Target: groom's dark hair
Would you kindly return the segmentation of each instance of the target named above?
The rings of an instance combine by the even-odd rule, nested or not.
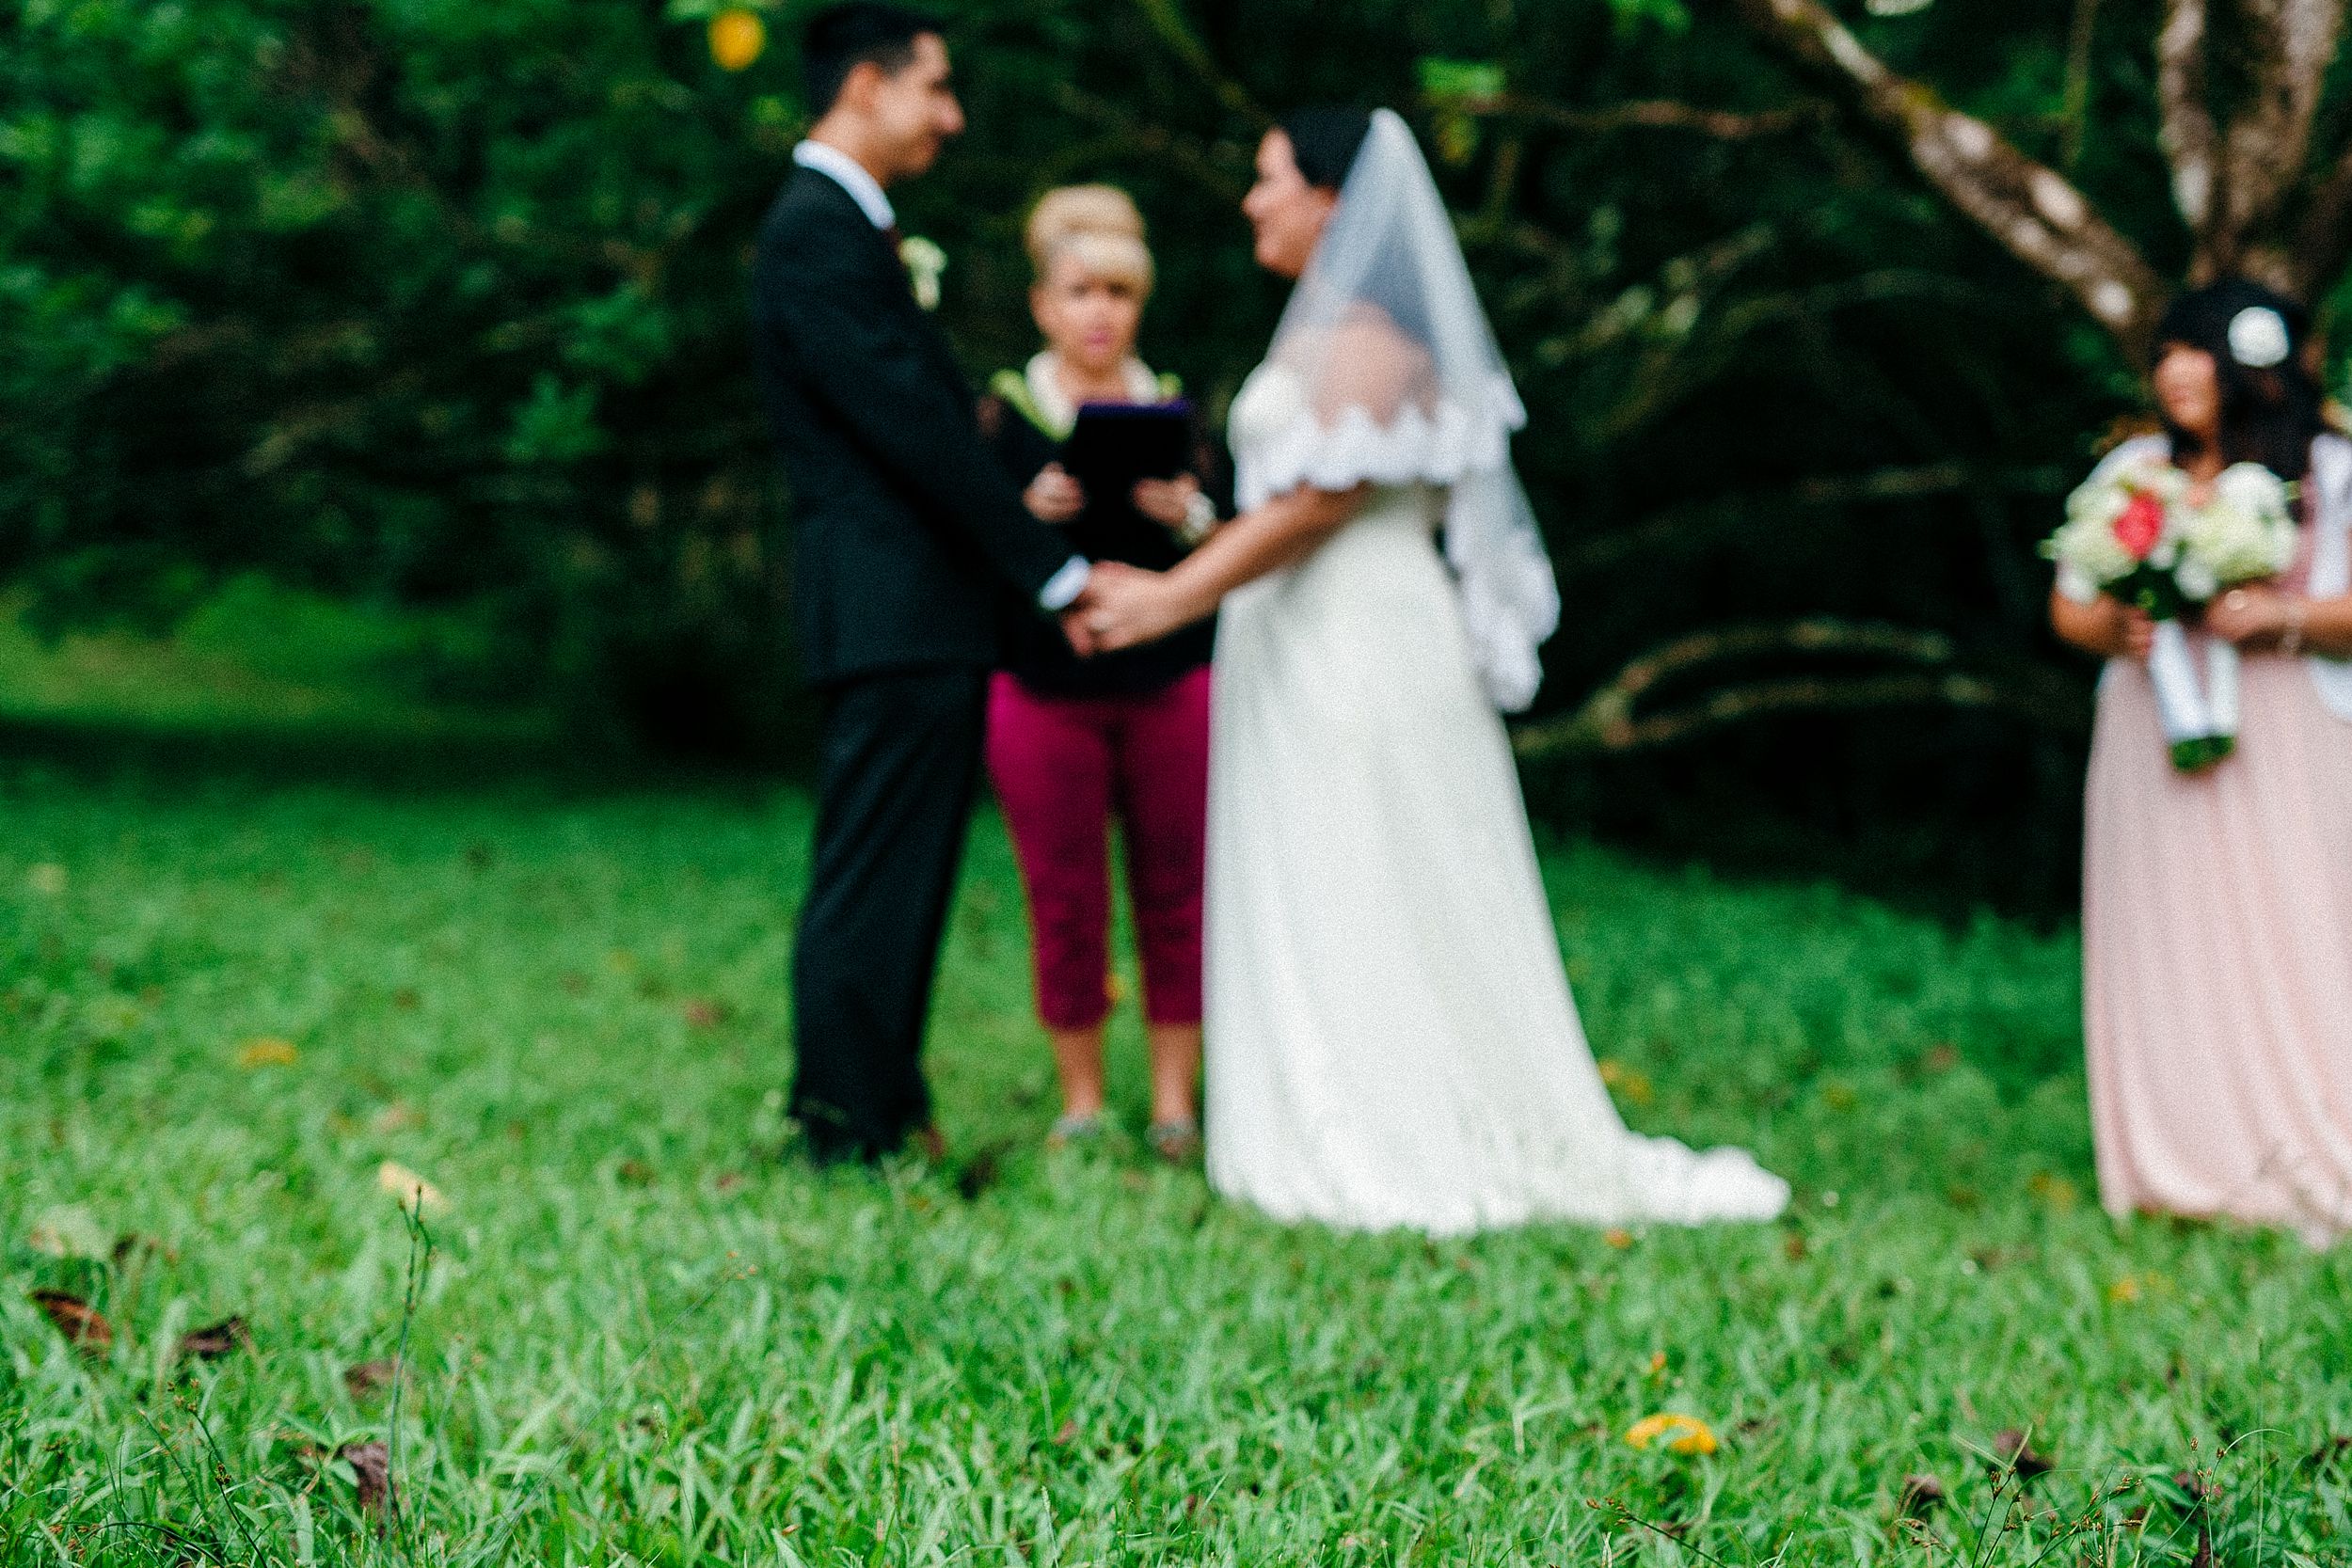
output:
[[[820,119],[833,109],[850,75],[859,65],[872,63],[893,75],[913,62],[916,40],[926,35],[945,36],[945,25],[937,17],[879,0],[850,0],[819,9],[803,27],[801,66],[808,111],[812,119]]]

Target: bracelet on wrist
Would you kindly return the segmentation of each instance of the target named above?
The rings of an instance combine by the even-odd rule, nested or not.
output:
[[[2279,647],[2281,654],[2291,657],[2300,653],[2303,644],[2308,618],[2308,600],[2297,597],[2286,600],[2286,625],[2280,635]]]
[[[1179,531],[1185,544],[1198,545],[1216,528],[1218,519],[1215,502],[1205,492],[1196,490],[1188,497],[1185,516]]]

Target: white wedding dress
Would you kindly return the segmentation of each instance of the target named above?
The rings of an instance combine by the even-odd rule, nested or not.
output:
[[[1600,1224],[1769,1219],[1787,1205],[1788,1187],[1737,1148],[1702,1152],[1627,1130],[1601,1084],[1568,989],[1508,742],[1465,624],[1464,593],[1432,535],[1446,515],[1447,487],[1409,481],[1378,486],[1361,514],[1302,562],[1246,585],[1224,602],[1216,654],[1206,915],[1208,1177],[1217,1191],[1281,1219],[1451,1234],[1548,1218]],[[1358,415],[1337,432],[1317,426],[1303,376],[1272,362],[1254,372],[1232,407],[1231,436],[1243,477],[1413,475],[1461,467],[1453,407],[1382,429]]]

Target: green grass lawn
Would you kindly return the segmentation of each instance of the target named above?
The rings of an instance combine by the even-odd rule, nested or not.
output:
[[[2217,1562],[2344,1561],[2352,1532],[2346,1259],[2269,1233],[2106,1219],[2093,1201],[2078,1051],[2074,942],[1989,921],[1959,934],[1825,889],[1726,885],[1571,846],[1549,861],[1561,932],[1594,1037],[1638,1125],[1753,1145],[1801,1194],[1785,1224],[1699,1232],[1537,1228],[1450,1243],[1278,1227],[1134,1152],[1049,1158],[1038,1147],[1055,1108],[1047,1053],[1028,1016],[1021,899],[1000,825],[982,816],[944,973],[931,1058],[956,1167],[825,1176],[776,1159],[787,1055],[787,958],[808,813],[793,793],[708,784],[600,788],[547,777],[324,780],[148,759],[139,766],[0,762],[0,1562],[1070,1563],[2190,1562],[2203,1527]],[[337,1450],[387,1438],[402,1513],[382,1530]],[[392,1161],[439,1190],[409,1309],[412,1239],[379,1174]],[[1635,1449],[1623,1433],[1659,1411],[1698,1416],[1721,1437],[1711,1456]],[[112,1343],[73,1348],[29,1296],[72,1291],[109,1321]],[[2010,1427],[2055,1465],[2019,1499],[1986,1457]],[[182,1335],[235,1314],[250,1345],[175,1360]],[[1911,1475],[1940,1484],[1924,1544],[1896,1520]],[[1117,1041],[1120,1101],[1141,1116],[1140,1046],[1131,1024]],[[347,1370],[399,1357],[407,1370],[393,1402]],[[2219,1491],[2200,1514],[2169,1476],[2201,1467]]]

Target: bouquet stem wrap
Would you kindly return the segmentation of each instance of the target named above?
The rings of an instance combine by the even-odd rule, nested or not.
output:
[[[2234,748],[2239,711],[2239,657],[2234,647],[2217,640],[2209,642],[2201,673],[2181,622],[2167,620],[2156,623],[2148,665],[2158,706],[2161,726],[2176,764],[2185,770],[2210,764]]]

